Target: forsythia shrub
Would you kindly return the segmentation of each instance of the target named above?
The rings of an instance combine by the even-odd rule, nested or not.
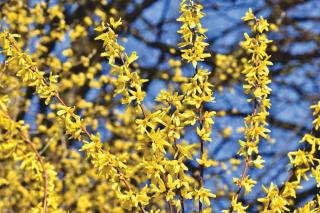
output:
[[[8,28],[3,27],[0,35],[1,53],[5,58],[0,71],[0,207],[1,212],[181,212],[213,212],[216,197],[227,197],[229,201],[224,212],[247,212],[250,206],[243,203],[243,197],[259,186],[251,174],[257,169],[263,170],[265,161],[260,153],[259,145],[262,140],[271,141],[267,121],[271,105],[269,97],[271,90],[269,86],[271,82],[269,67],[273,65],[268,50],[272,41],[266,37],[271,25],[262,17],[256,17],[250,8],[243,18],[251,29],[251,33],[246,33],[240,45],[246,58],[239,59],[231,55],[216,54],[216,70],[210,72],[201,62],[214,58],[207,50],[206,31],[201,22],[205,15],[201,3],[191,0],[181,0],[178,21],[180,25],[178,33],[182,37],[177,50],[181,55],[181,60],[171,58],[168,62],[174,73],[167,88],[160,90],[152,106],[147,105],[145,84],[150,80],[141,75],[137,53],[126,51],[119,33],[128,27],[116,10],[106,13],[100,9],[96,9],[93,16],[88,15],[75,26],[68,26],[59,5],[49,6],[42,2],[31,8],[18,1],[12,6],[4,5],[1,12]],[[215,104],[214,89],[221,91],[221,85],[215,85],[209,78],[216,74],[221,81],[243,79],[243,89],[252,107],[251,111],[244,119],[244,139],[240,140],[239,159],[230,159],[231,163],[242,168],[241,176],[233,175],[234,187],[224,188],[215,186],[205,172],[215,168],[227,169],[224,163],[216,160],[209,155],[210,144],[218,142],[211,136],[215,117],[222,114],[204,107],[209,104]],[[316,133],[320,128],[320,101],[311,107],[314,116],[313,129],[301,139],[301,148],[288,154],[291,170],[282,187],[272,183],[262,186],[265,195],[256,199],[258,212],[290,212],[297,190],[302,188],[302,182],[313,178],[320,187],[319,145],[320,139]],[[72,48],[73,42],[87,37],[88,29],[95,27],[97,49],[89,50],[89,54],[78,56]],[[67,59],[61,60],[56,56],[47,54],[49,43],[63,41],[66,32],[70,38],[71,45],[61,53]],[[23,120],[27,111],[35,102],[22,96],[37,96],[44,101],[44,110],[36,114],[31,124]],[[293,212],[319,212],[320,195],[316,195]],[[50,32],[36,30],[29,32],[28,25],[44,25],[47,19],[56,21]],[[97,100],[90,100],[81,93],[83,87],[100,90]],[[26,50],[26,42],[30,38],[38,38],[35,52]],[[108,141],[103,140],[102,120],[105,127],[114,137]],[[182,74],[182,63],[188,64],[188,77]],[[231,129],[225,129],[223,137],[229,137]],[[188,132],[195,132],[191,139],[186,136]],[[97,53],[108,63],[102,64]],[[107,67],[108,73],[102,74],[103,66]],[[105,1],[100,3],[107,6]]]

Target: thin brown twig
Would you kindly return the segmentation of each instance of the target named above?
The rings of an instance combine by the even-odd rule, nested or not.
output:
[[[169,208],[169,212],[171,213],[174,213],[173,204],[172,206],[172,201],[170,200],[168,201],[167,202]],[[167,180],[163,174],[160,175],[160,176],[164,183],[166,190],[168,189],[167,182]]]
[[[48,211],[47,205],[48,189],[48,177],[44,162],[36,148],[34,146],[32,142],[22,133],[21,135],[24,141],[29,145],[32,150],[36,155],[37,159],[39,162],[43,171],[44,185],[44,189],[43,206],[44,212],[47,213]]]
[[[242,188],[242,182],[246,176],[247,174],[247,172],[249,165],[250,160],[247,159],[245,162],[245,164],[242,174],[239,186],[238,185],[238,189],[236,193],[236,196],[239,195],[240,192]]]
[[[246,158],[244,168],[241,175],[241,178],[238,184],[238,188],[234,196],[235,197],[237,197],[240,193],[243,186],[242,181],[243,183],[244,178],[246,178],[248,169],[250,164],[251,156],[246,156]],[[253,101],[253,111],[251,115],[253,117],[257,115],[258,102],[256,98],[254,98]],[[231,205],[229,209],[229,213],[231,213],[233,210],[233,206]]]
[[[199,164],[200,177],[199,180],[199,188],[201,189],[203,187],[204,183],[204,166],[203,164]],[[199,110],[199,124],[201,130],[203,127],[203,107],[202,104]],[[202,138],[200,140],[200,159],[203,159],[204,151],[204,142]],[[200,199],[199,200],[199,213],[202,213],[202,203]]]
[[[181,189],[182,185],[178,190],[178,192],[181,208],[181,213],[185,213],[184,202],[184,198],[181,193]],[[174,158],[177,160],[179,159],[178,147],[177,146],[176,138],[174,138],[174,146],[173,146],[175,151],[175,155],[178,155]],[[178,177],[180,180],[181,178],[181,176],[179,172]]]
[[[146,118],[147,116],[144,108],[142,104],[138,104],[138,105],[141,110],[143,114],[143,117]]]

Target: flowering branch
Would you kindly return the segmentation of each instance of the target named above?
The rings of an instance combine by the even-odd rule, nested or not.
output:
[[[269,71],[268,66],[273,64],[269,60],[270,56],[266,52],[267,44],[271,42],[263,33],[269,30],[269,23],[261,17],[258,20],[253,14],[251,9],[250,9],[242,19],[249,22],[249,26],[251,26],[253,35],[251,38],[246,32],[244,35],[246,40],[241,43],[242,47],[248,51],[251,55],[250,59],[242,72],[245,74],[245,80],[246,82],[243,87],[246,94],[250,94],[252,96],[247,101],[253,103],[253,107],[252,114],[247,116],[245,119],[245,141],[239,141],[240,147],[238,154],[243,155],[245,159],[245,164],[240,179],[234,177],[234,182],[239,186],[232,198],[232,202],[228,212],[237,211],[243,211],[249,207],[243,207],[241,203],[237,201],[242,188],[245,187],[245,195],[252,191],[252,187],[256,184],[256,180],[250,179],[247,174],[249,167],[253,165],[260,169],[263,167],[263,162],[264,162],[259,154],[258,145],[261,137],[267,139],[270,137],[266,134],[271,131],[265,127],[267,126],[266,117],[270,114],[267,110],[271,105],[268,96],[271,90],[268,85],[271,81],[268,77]],[[254,153],[257,157],[253,159]]]

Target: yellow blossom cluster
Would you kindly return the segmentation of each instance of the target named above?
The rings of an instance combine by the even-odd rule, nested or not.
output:
[[[135,100],[139,105],[143,101],[145,94],[142,90],[142,84],[148,80],[140,78],[137,72],[130,72],[130,67],[138,58],[136,52],[133,52],[129,57],[124,51],[124,47],[120,45],[117,41],[118,36],[115,31],[122,23],[120,18],[117,22],[112,18],[110,18],[110,23],[106,27],[102,22],[101,26],[96,28],[96,32],[97,31],[102,33],[94,39],[99,40],[103,40],[103,47],[105,48],[105,52],[102,53],[101,56],[109,58],[109,63],[112,67],[111,73],[116,75],[118,77],[114,83],[115,87],[115,95],[120,94],[122,95],[122,103],[130,103]],[[119,59],[121,61],[120,65],[115,64],[115,59]]]
[[[149,212],[154,213],[171,212],[214,212],[216,202],[226,198],[230,199],[231,205],[225,212],[249,212],[249,206],[241,197],[242,188],[245,196],[251,192],[258,181],[248,174],[251,167],[263,168],[264,161],[259,153],[260,138],[269,139],[266,119],[270,105],[269,95],[271,91],[268,66],[272,65],[267,50],[269,42],[265,33],[275,27],[264,19],[255,17],[250,8],[243,19],[252,28],[252,35],[245,34],[245,41],[240,43],[243,48],[229,55],[217,54],[214,59],[206,48],[210,45],[205,42],[207,29],[202,26],[201,20],[205,15],[200,1],[180,0],[180,16],[176,20],[182,24],[177,33],[181,35],[180,50],[170,47],[169,52],[174,55],[180,51],[182,58],[168,58],[169,69],[159,75],[167,84],[165,89],[161,89],[150,104],[146,89],[152,81],[138,64],[137,52],[128,53],[124,47],[125,39],[120,32],[131,29],[114,2],[108,5],[106,0],[96,0],[92,6],[92,1],[78,1],[76,5],[81,18],[74,21],[67,8],[74,1],[67,1],[62,4],[35,3],[33,9],[23,1],[11,1],[7,4],[0,3],[1,11],[0,16],[7,27],[1,28],[0,36],[1,56],[5,58],[0,67],[0,212],[60,213],[65,212]],[[219,172],[228,175],[242,165],[238,157],[218,161],[208,147],[209,142],[217,140],[212,134],[215,116],[225,117],[226,111],[221,110],[217,113],[211,109],[215,90],[222,90],[226,84],[241,80],[241,70],[245,79],[244,91],[251,97],[247,101],[253,105],[252,113],[245,118],[245,139],[240,141],[240,155],[244,157],[244,166],[241,176],[232,178],[237,189],[234,193],[227,184],[222,184]],[[319,188],[320,179],[319,152],[320,141],[316,133],[320,128],[320,102],[311,107],[314,111],[314,130],[302,138],[304,148],[288,153],[292,174],[281,188],[272,183],[269,188],[263,186],[266,196],[258,199],[260,212],[319,212],[320,196],[316,196],[310,201],[296,210],[291,208],[297,190],[302,188],[302,181],[314,178]],[[219,132],[217,138],[230,139],[233,134],[232,127],[228,125]],[[206,69],[202,62],[215,61],[214,71]],[[71,42],[60,51],[54,51],[60,44]],[[35,41],[33,50],[27,50],[30,40]],[[90,8],[81,8],[89,2]],[[249,60],[242,56],[249,54]],[[88,43],[98,45],[93,48]]]
[[[258,148],[257,146],[261,137],[267,139],[269,130],[266,128],[267,124],[266,119],[269,114],[267,110],[271,107],[270,101],[268,98],[271,90],[268,85],[271,81],[268,76],[269,72],[268,66],[273,64],[269,61],[270,57],[266,52],[267,46],[271,41],[266,38],[265,31],[268,31],[269,24],[261,16],[258,20],[252,13],[250,9],[243,18],[244,21],[253,21],[255,22],[252,27],[252,32],[253,36],[251,38],[246,32],[244,36],[246,40],[240,45],[252,56],[242,72],[245,76],[246,84],[243,86],[246,94],[250,94],[252,96],[247,101],[253,105],[253,110],[252,115],[248,115],[245,119],[245,137],[246,141],[240,141],[241,149],[239,152],[240,155],[244,155],[247,159],[254,154],[259,154]]]
[[[202,61],[206,58],[210,57],[210,54],[204,52],[205,47],[209,45],[203,41],[206,39],[205,33],[207,29],[202,27],[200,20],[206,15],[200,10],[204,9],[202,5],[194,2],[193,0],[182,0],[180,4],[180,12],[182,15],[176,20],[183,23],[178,33],[182,35],[183,40],[178,46],[183,49],[181,50],[182,54],[182,58],[188,62],[192,62],[193,67],[196,67],[198,62]]]
[[[106,150],[102,149],[102,144],[99,135],[91,135],[81,121],[80,116],[75,114],[75,108],[67,106],[61,98],[55,85],[57,81],[57,76],[50,75],[49,79],[49,83],[47,83],[44,77],[44,72],[40,71],[28,55],[20,50],[15,40],[16,35],[12,35],[5,31],[0,34],[0,37],[2,41],[3,51],[9,59],[6,63],[13,63],[17,61],[20,69],[15,75],[22,78],[23,82],[26,82],[27,86],[34,87],[41,98],[45,98],[48,105],[54,95],[59,103],[54,107],[58,109],[57,114],[60,120],[65,124],[66,134],[70,136],[70,138],[84,140],[85,144],[81,150],[86,152],[86,154],[91,161],[94,167],[98,169],[99,173],[116,183],[121,180],[126,186],[130,193],[131,189],[126,180],[123,171],[126,167],[118,157],[110,153],[107,147]],[[83,132],[90,140],[90,142],[85,141],[81,136]],[[133,207],[138,207],[139,202],[135,202]],[[120,185],[118,186],[114,185],[115,190],[119,190]],[[28,162],[32,162],[32,159],[28,158]],[[121,197],[120,193],[117,197]]]
[[[180,4],[180,10],[181,16],[176,20],[183,23],[177,33],[182,35],[183,41],[178,45],[181,50],[181,57],[189,63],[190,61],[195,69],[193,77],[189,79],[180,86],[184,94],[183,100],[185,104],[192,106],[197,113],[198,114],[189,117],[195,117],[196,115],[198,125],[196,128],[196,132],[200,139],[200,157],[197,161],[199,165],[198,169],[199,169],[200,176],[198,180],[199,184],[199,187],[196,191],[196,200],[198,200],[199,212],[203,211],[204,204],[206,207],[205,211],[210,211],[210,197],[213,198],[217,196],[212,193],[210,189],[204,187],[204,173],[206,167],[217,166],[215,160],[208,160],[208,156],[205,147],[205,141],[211,142],[212,125],[214,124],[212,117],[217,113],[214,111],[210,111],[204,110],[205,103],[214,102],[213,93],[213,86],[209,81],[210,72],[197,64],[212,55],[205,52],[205,48],[209,45],[203,41],[206,39],[205,33],[207,29],[202,27],[200,20],[206,15],[200,10],[204,9],[202,5],[191,0],[182,0]],[[195,125],[194,120],[191,125]]]
[[[271,41],[267,39],[266,35],[264,33],[269,30],[269,25],[267,21],[263,19],[263,17],[258,18],[253,14],[251,8],[242,19],[250,24],[252,31],[252,38],[246,33],[244,34],[245,40],[240,45],[246,50],[251,57],[244,66],[242,73],[245,75],[245,83],[243,87],[246,94],[251,96],[247,101],[252,104],[252,114],[248,115],[244,120],[245,128],[245,141],[240,140],[240,149],[238,154],[245,157],[245,163],[241,178],[234,178],[234,181],[238,188],[236,192],[233,196],[233,201],[230,208],[231,213],[235,208],[239,208],[240,203],[236,202],[243,187],[245,191],[245,195],[251,192],[256,183],[256,181],[250,178],[247,174],[250,167],[254,166],[260,169],[263,168],[264,161],[259,154],[258,145],[261,137],[265,139],[269,138],[268,133],[271,131],[265,127],[268,125],[266,119],[269,114],[268,110],[271,106],[270,101],[268,97],[271,91],[270,87],[267,85],[271,83],[269,76],[269,66],[273,64],[269,60],[270,56],[266,52],[268,45]],[[234,203],[237,206],[233,206]]]
[[[41,71],[38,71],[36,64],[32,60],[26,53],[21,52],[15,41],[15,37],[21,37],[15,34],[10,34],[6,31],[0,34],[0,38],[3,44],[3,51],[6,56],[11,58],[6,63],[17,63],[20,67],[16,74],[17,76],[21,77],[23,82],[25,82],[29,86],[35,87],[36,91],[41,97],[46,99],[46,105],[50,102],[52,95],[53,97],[57,89],[53,86],[57,81],[58,75],[50,75],[48,84],[44,78],[45,72]]]
[[[142,103],[145,92],[142,91],[142,83],[146,81],[139,78],[138,72],[129,71],[133,68],[130,66],[137,58],[135,51],[130,57],[124,52],[124,48],[117,43],[117,36],[114,31],[121,24],[120,20],[116,22],[110,18],[110,25],[97,28],[98,31],[103,33],[96,38],[104,41],[105,52],[101,55],[109,57],[109,63],[112,67],[112,74],[116,74],[115,88],[115,94],[122,94],[122,103],[130,103],[135,100],[138,109],[142,112],[144,118],[136,118],[136,125],[138,145],[137,149],[144,151],[144,159],[139,166],[147,169],[146,177],[151,179],[150,190],[155,193],[154,197],[165,196],[170,210],[175,207],[179,210],[184,209],[183,199],[191,199],[194,194],[196,200],[210,204],[209,198],[215,195],[209,193],[208,189],[201,188],[193,193],[196,181],[184,172],[188,170],[184,163],[185,159],[192,159],[195,151],[194,144],[187,148],[177,143],[185,127],[189,125],[195,125],[198,118],[193,110],[187,110],[186,105],[194,106],[197,110],[205,102],[209,102],[213,100],[212,95],[211,85],[208,81],[208,71],[200,69],[190,82],[185,82],[181,87],[183,92],[188,91],[185,95],[179,95],[177,92],[173,93],[169,91],[161,91],[155,101],[164,106],[153,112],[148,113]],[[214,113],[210,113],[206,112],[201,119],[203,119],[204,127],[198,128],[198,132],[204,140],[210,140],[211,125],[214,123],[211,118]],[[169,152],[174,159],[169,159],[166,155]],[[117,65],[115,59],[120,59],[120,65]],[[195,84],[201,85],[198,88],[192,89]],[[204,158],[202,163],[207,163]]]
[[[291,200],[297,197],[297,193],[295,192],[299,189],[302,189],[302,183],[303,179],[307,181],[309,180],[309,176],[313,177],[316,181],[319,187],[320,175],[320,169],[319,164],[320,160],[316,154],[319,149],[320,145],[320,138],[316,137],[314,132],[318,130],[317,122],[320,116],[320,102],[317,103],[309,108],[313,109],[314,120],[313,122],[314,126],[314,130],[310,133],[305,134],[301,141],[305,148],[290,152],[289,151],[288,155],[292,169],[291,173],[288,179],[280,189],[272,183],[269,188],[263,187],[266,193],[266,197],[258,199],[259,201],[263,203],[263,212],[271,211],[282,212],[290,211],[290,207],[292,204]],[[315,212],[319,211],[319,205],[317,204],[319,201],[319,195],[312,200],[306,203],[302,208],[295,210],[295,212]]]
[[[215,85],[219,91],[223,91],[222,90],[224,87],[221,85],[231,84],[240,79],[242,68],[242,63],[239,63],[238,58],[242,51],[238,51],[233,54],[228,55],[222,54],[217,53],[215,56],[215,69],[213,81],[215,82]],[[242,61],[241,59],[241,62],[246,60],[244,57]]]
[[[5,134],[1,134],[0,141],[0,146],[1,150],[0,155],[0,159],[4,160],[10,158],[21,165],[18,167],[29,175],[26,181],[31,186],[31,192],[32,192],[38,195],[33,198],[39,203],[32,209],[32,212],[47,212],[48,210],[57,212],[61,212],[58,208],[59,203],[57,200],[55,193],[55,184],[57,174],[54,169],[53,165],[49,163],[45,163],[43,158],[41,157],[34,144],[29,138],[28,131],[28,126],[25,126],[23,121],[16,122],[9,117],[8,110],[9,96],[2,96],[0,99],[0,130],[7,133]],[[12,187],[16,187],[15,182],[12,182],[12,178],[16,178],[17,174],[13,173],[2,174],[0,186],[2,185],[7,187],[8,189],[2,193],[8,194],[0,201],[0,206],[21,205],[18,200],[19,194],[27,192],[18,189],[16,196],[15,194],[10,195]],[[32,182],[36,182],[36,184],[32,184]]]

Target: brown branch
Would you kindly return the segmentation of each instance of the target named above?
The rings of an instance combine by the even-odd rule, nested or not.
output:
[[[243,187],[242,186],[243,180],[246,178],[251,158],[251,156],[247,156],[247,153],[245,159],[246,157],[244,168],[242,172],[240,181],[238,183],[238,188],[234,196],[235,197],[239,196],[240,193]],[[255,97],[253,100],[253,108],[252,117],[257,115],[258,105],[258,101]],[[229,213],[232,213],[233,211],[233,206],[231,205],[229,209]]]
[[[199,180],[199,187],[200,189],[203,188],[204,182],[204,166],[203,164],[199,164],[200,177]],[[201,106],[199,110],[199,124],[201,130],[203,127],[203,106]],[[202,138],[200,140],[200,159],[203,159],[204,151],[204,142]],[[202,203],[200,199],[199,200],[199,213],[202,213]]]
[[[145,9],[151,6],[157,1],[155,0],[145,0],[140,4],[130,13],[125,15],[124,20],[125,20],[130,23],[134,22],[137,18],[139,18],[142,12],[144,12]]]
[[[42,202],[44,211],[44,213],[47,213],[48,211],[47,203],[48,191],[48,176],[44,161],[39,153],[29,138],[21,131],[20,133],[21,137],[26,144],[28,145],[35,154],[38,161],[39,161],[43,174],[44,184],[43,182],[44,193]],[[10,116],[7,113],[5,114],[7,118],[13,121]]]
[[[47,205],[48,189],[48,177],[47,172],[45,166],[45,164],[39,153],[31,141],[29,140],[22,132],[21,135],[24,141],[29,145],[32,150],[36,155],[37,159],[39,162],[43,171],[44,185],[44,194],[42,204],[43,202],[43,208],[45,213],[49,212],[48,211]]]
[[[181,213],[185,213],[184,202],[184,198],[181,193],[181,186],[178,190],[178,192],[181,208]],[[175,151],[175,157],[176,155],[175,159],[178,160],[179,158],[178,148],[177,145],[176,138],[174,138],[174,145],[173,147]],[[180,173],[179,171],[178,178],[181,179]]]
[[[174,213],[173,204],[172,206],[172,201],[170,200],[168,201],[167,201],[169,209],[169,211],[170,213]],[[160,175],[160,176],[163,181],[165,185],[166,191],[168,189],[167,180],[163,174]]]

